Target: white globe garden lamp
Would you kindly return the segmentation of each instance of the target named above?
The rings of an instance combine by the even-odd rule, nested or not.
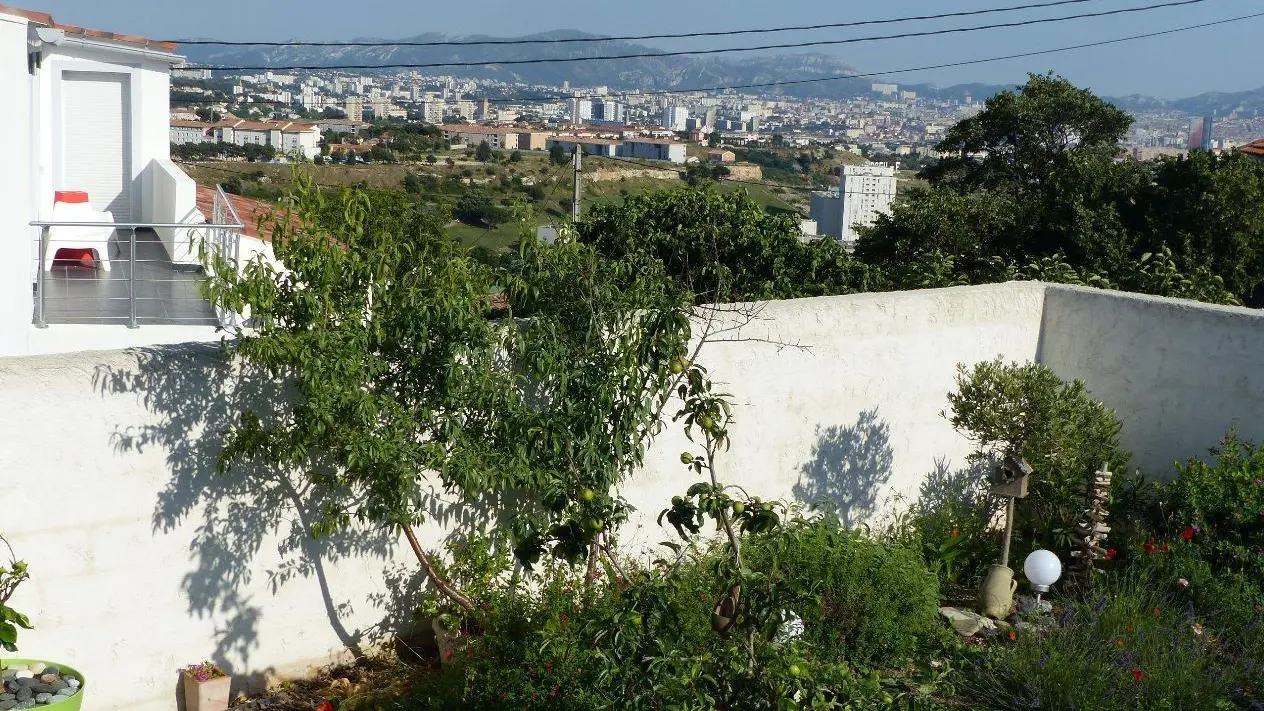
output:
[[[1023,570],[1025,575],[1037,594],[1037,601],[1039,601],[1040,594],[1048,591],[1053,584],[1060,578],[1062,571],[1062,564],[1057,555],[1048,550],[1040,549],[1034,551],[1028,555],[1024,562]]]

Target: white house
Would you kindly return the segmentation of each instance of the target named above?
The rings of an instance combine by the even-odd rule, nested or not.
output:
[[[840,239],[847,244],[854,244],[858,238],[855,229],[856,225],[870,226],[881,214],[890,214],[896,191],[895,166],[878,164],[842,166],[839,188],[821,192],[813,192],[811,198],[810,217],[818,222],[819,234],[832,236]]]
[[[95,222],[163,224],[204,223],[206,218],[196,209],[195,183],[169,160],[171,131],[169,108],[171,67],[182,62],[175,45],[132,36],[57,24],[49,14],[0,6],[0,92],[9,102],[10,110],[0,113],[0,131],[11,139],[8,158],[0,168],[0,279],[0,355],[136,346],[213,337],[213,322],[171,320],[142,329],[127,328],[131,322],[72,318],[82,308],[145,306],[165,311],[184,268],[199,263],[191,235],[208,231],[166,227],[137,234],[145,251],[130,265],[131,228],[91,228],[93,252],[82,279],[68,280],[50,269],[63,241],[75,247],[69,228],[52,227],[46,236],[32,222],[54,220],[55,193],[88,193],[89,203],[75,206]],[[52,303],[65,307],[67,319],[47,328],[38,327],[38,309]],[[180,307],[206,308],[190,284]],[[147,270],[147,291],[138,296],[133,284]]]
[[[170,143],[174,145],[180,145],[192,143],[201,143],[212,140],[212,125],[204,122],[179,119],[171,119],[170,124]]]
[[[279,121],[258,122],[235,118],[221,120],[213,126],[213,134],[216,141],[241,145],[264,145],[271,146],[280,154],[312,158],[319,154],[320,129],[314,124],[307,122]]]

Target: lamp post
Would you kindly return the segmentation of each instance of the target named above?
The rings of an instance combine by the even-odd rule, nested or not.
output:
[[[1038,549],[1029,554],[1024,562],[1024,573],[1036,594],[1036,602],[1038,606],[1041,594],[1048,591],[1053,584],[1060,578],[1062,571],[1062,564],[1057,555],[1048,550]]]

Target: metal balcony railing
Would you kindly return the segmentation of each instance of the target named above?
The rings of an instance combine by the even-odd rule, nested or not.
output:
[[[228,326],[235,322],[238,316],[215,308],[201,294],[206,276],[201,266],[174,264],[156,230],[175,230],[186,239],[194,240],[194,255],[198,239],[209,250],[236,268],[240,253],[240,236],[244,227],[221,188],[216,195],[211,223],[124,223],[36,221],[30,224],[37,229],[34,325],[46,329],[51,323],[124,324],[133,329],[143,324]],[[114,230],[108,241],[92,243],[79,236],[57,237],[55,228],[108,228]],[[108,261],[109,270],[96,261],[57,259],[59,248],[83,249],[88,246],[95,248],[100,261]]]

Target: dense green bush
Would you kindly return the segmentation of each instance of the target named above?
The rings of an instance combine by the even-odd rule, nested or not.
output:
[[[1192,458],[1178,468],[1178,477],[1158,487],[1160,521],[1158,525],[1161,535],[1185,538],[1219,573],[1244,573],[1264,587],[1264,450],[1231,431],[1213,451],[1215,464]]]
[[[773,569],[790,586],[805,593],[804,606],[797,611],[805,622],[804,641],[820,654],[861,664],[890,665],[910,661],[921,651],[942,646],[944,628],[938,618],[939,588],[937,577],[928,570],[917,551],[840,528],[836,521],[820,519],[790,525],[796,529],[792,535],[781,535],[755,540],[747,549],[747,564],[755,569]]]
[[[1075,528],[1083,511],[1092,474],[1105,461],[1114,472],[1123,472],[1131,456],[1117,444],[1121,426],[1113,410],[1092,397],[1082,381],[1064,382],[1055,372],[1041,364],[1005,363],[999,358],[972,366],[958,365],[957,391],[948,395],[952,425],[975,441],[979,448],[974,457],[976,461],[988,461],[1009,450],[1018,451],[1034,469],[1027,498],[1019,500],[1015,526],[1016,552],[1039,546],[1065,552],[1072,547]]]
[[[581,569],[554,562],[541,570],[531,586],[505,576],[448,573],[478,591],[477,634],[443,674],[423,679],[400,709],[728,709],[837,708],[886,709],[897,698],[929,695],[931,689],[912,675],[893,678],[889,671],[942,649],[945,631],[937,619],[938,584],[915,552],[840,529],[836,520],[794,520],[778,531],[746,537],[747,565],[761,573],[749,577],[742,598],[751,609],[785,610],[803,620],[802,634],[795,637],[788,616],[774,613],[771,625],[747,633],[718,634],[712,630],[711,614],[724,585],[722,553],[717,549],[685,549],[649,566],[601,565],[591,581]],[[504,570],[480,554],[473,566],[480,571]],[[496,578],[504,584],[483,584]]]

